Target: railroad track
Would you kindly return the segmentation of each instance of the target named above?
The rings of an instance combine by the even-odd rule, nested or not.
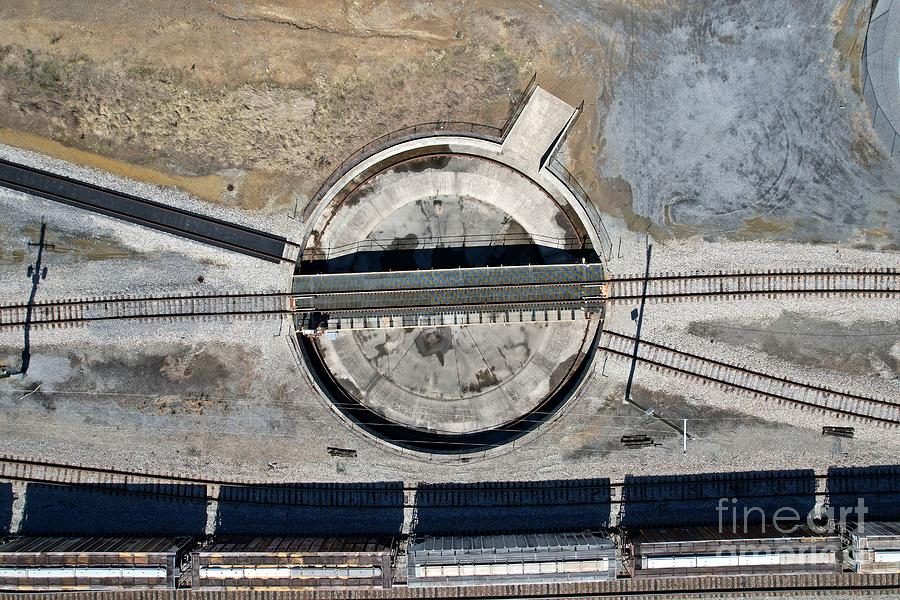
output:
[[[0,186],[101,214],[254,257],[271,262],[291,261],[299,251],[299,245],[273,234],[138,197],[34,168],[0,159]]]
[[[594,308],[602,306],[602,299],[556,300],[551,299],[547,301],[516,301],[463,303],[448,305],[425,304],[390,307],[321,309],[298,301],[295,306],[295,310],[302,313],[313,312],[317,311],[338,316],[349,315],[372,315],[379,316],[402,315],[414,315],[426,311],[430,314],[452,314],[458,312],[502,312],[506,310],[516,310],[520,311],[535,310],[542,311],[558,309],[563,310],[573,310],[585,308]]]
[[[648,277],[618,277],[605,282],[608,303],[644,299],[671,301],[794,295],[799,296],[822,295],[869,297],[900,297],[900,272],[895,270],[853,272],[843,271],[755,273],[673,274],[655,275]],[[293,294],[285,292],[248,294],[191,295],[164,297],[107,296],[96,298],[38,302],[31,305],[21,304],[0,306],[0,327],[61,325],[101,320],[237,316],[251,316],[262,317],[314,310],[313,306],[303,304],[316,295]],[[552,300],[548,303],[541,303],[542,310],[548,307],[568,310],[593,306],[604,301],[598,286],[587,285],[582,299],[574,300]],[[418,311],[436,309],[432,304],[379,309],[341,308],[336,312],[349,315],[414,314]],[[475,307],[488,311],[519,310],[530,302],[507,302],[471,303],[457,308],[464,309]],[[503,287],[518,288],[522,285],[504,286],[478,286],[487,290]],[[363,292],[375,296],[386,292]],[[292,306],[291,297],[301,301]],[[642,292],[646,281],[647,293]],[[356,293],[347,296],[361,296]]]
[[[763,272],[675,273],[654,274],[648,277],[640,276],[625,276],[612,278],[606,281],[608,301],[613,303],[645,299],[657,301],[675,301],[732,298],[737,299],[752,297],[813,296],[900,297],[900,272],[896,269],[880,269],[852,271],[823,269],[819,270]]]
[[[558,302],[573,302],[579,304],[593,302],[602,304],[602,296],[585,297],[580,283],[524,284],[431,288],[416,290],[389,290],[315,293],[295,295],[298,307],[302,306],[301,300],[306,301],[305,309],[341,313],[345,311],[403,308],[424,308],[451,310],[456,307],[468,307],[485,305],[522,307],[531,304],[554,304]]]
[[[87,600],[105,600],[122,597],[131,600],[251,600],[283,598],[293,600],[534,600],[600,599],[621,600],[626,598],[668,600],[684,600],[688,598],[733,599],[800,598],[896,598],[896,591],[900,585],[900,575],[893,573],[794,573],[744,574],[630,578],[587,582],[491,584],[475,586],[451,586],[411,588],[396,582],[390,589],[356,588],[295,589],[274,591],[249,588],[232,587],[225,590],[180,588],[173,590],[130,589],[126,591],[85,591],[51,595],[45,591],[19,591],[0,594],[3,600],[45,600],[49,597],[80,598]]]
[[[28,326],[33,327],[62,326],[104,320],[180,318],[212,318],[224,316],[236,317],[271,318],[290,313],[290,294],[285,293],[196,295],[145,298],[124,296],[87,299],[77,299],[21,305],[0,306],[0,328]]]
[[[893,427],[900,425],[900,403],[839,391],[814,384],[791,380],[679,350],[660,344],[642,340],[638,341],[634,337],[610,331],[604,331],[601,336],[599,350],[623,359],[634,359],[653,368],[666,370],[707,383],[719,385],[754,395],[814,410]]]

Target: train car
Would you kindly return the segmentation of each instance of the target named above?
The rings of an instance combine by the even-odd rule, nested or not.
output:
[[[116,589],[175,589],[183,561],[193,542],[191,538],[81,537],[15,537],[0,545],[0,589],[22,591],[111,590]]]
[[[388,538],[309,537],[256,537],[252,538],[216,538],[195,549],[192,555],[192,589],[221,589],[246,588],[275,590],[316,587],[333,588],[389,588],[392,580],[393,540]]]
[[[408,547],[408,587],[425,587],[608,580],[615,578],[618,568],[615,543],[608,537],[597,533],[585,532],[581,533],[552,533],[458,537],[454,536],[431,536],[419,538]]]
[[[633,577],[666,577],[700,575],[742,575],[788,573],[837,572],[842,570],[840,536],[836,534],[818,533],[805,526],[798,526],[793,533],[780,533],[773,527],[756,526],[737,532],[728,530],[722,531],[714,527],[691,527],[672,529],[641,530],[630,535],[629,547],[633,560]]]
[[[900,573],[900,521],[873,521],[858,524],[854,523],[845,530],[845,538],[847,542],[847,550],[846,563],[854,571],[864,573]]]

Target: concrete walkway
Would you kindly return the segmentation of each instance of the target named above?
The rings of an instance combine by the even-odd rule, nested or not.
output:
[[[272,262],[278,262],[286,258],[293,261],[295,248],[289,249],[286,238],[205,215],[105,188],[20,164],[0,159],[0,186],[101,214]]]
[[[873,11],[866,40],[863,63],[865,81],[864,88],[864,96],[872,118],[871,124],[891,156],[900,160],[900,0],[880,0]]]

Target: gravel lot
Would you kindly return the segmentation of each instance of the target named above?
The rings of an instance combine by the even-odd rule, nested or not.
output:
[[[821,424],[841,424],[832,419],[637,369],[634,398],[676,422],[687,416],[696,439],[685,457],[679,435],[657,420],[621,402],[629,365],[619,361],[598,359],[595,373],[582,395],[553,424],[493,456],[463,464],[451,460],[404,457],[368,440],[346,426],[301,376],[284,323],[250,320],[235,322],[112,323],[32,332],[32,367],[25,381],[3,381],[0,452],[150,470],[183,470],[202,475],[272,481],[351,481],[380,480],[475,481],[483,479],[532,479],[677,473],[736,469],[825,468],[831,465],[887,464],[895,461],[900,446],[893,432],[857,425],[858,439],[846,441],[835,455],[833,441],[820,435]],[[770,322],[786,312],[813,314],[822,322],[864,330],[880,323],[896,323],[896,304],[887,300],[761,301],[647,304],[643,337],[802,380],[811,380],[891,398],[900,396],[896,370],[877,377],[838,375],[826,369],[798,365],[753,347],[753,331],[743,346],[690,334],[691,325],[711,322],[740,328],[760,320]],[[622,450],[617,439],[626,432],[649,434],[663,445],[645,450]],[[608,313],[607,328],[632,333],[631,306],[617,306]],[[20,332],[2,332],[0,340],[8,358],[14,360],[21,343]],[[334,459],[324,451],[329,446],[357,448],[357,459]],[[713,257],[735,255],[708,243]],[[87,263],[89,271],[103,272],[103,261]],[[234,268],[222,270],[240,280]],[[773,250],[763,244],[760,254]]]

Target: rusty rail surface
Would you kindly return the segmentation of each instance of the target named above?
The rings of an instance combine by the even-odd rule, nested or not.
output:
[[[646,278],[640,276],[606,279],[606,301],[612,303],[639,300],[671,301],[737,299],[752,297],[807,296],[900,297],[900,272],[894,269],[840,271],[823,269],[814,271],[656,274]],[[292,313],[290,299],[294,294],[287,292],[259,292],[255,293],[178,295],[143,297],[127,295],[48,301],[0,306],[0,327],[55,326],[105,320],[214,317],[267,318]],[[649,289],[644,295],[643,288],[645,280]]]
[[[342,484],[320,483],[276,483],[268,494],[260,494],[260,488],[274,485],[268,479],[224,478],[193,476],[171,472],[148,472],[110,467],[61,463],[16,456],[2,455],[0,459],[0,480],[6,480],[66,486],[89,486],[140,495],[218,500],[218,486],[229,486],[247,489],[246,497],[235,496],[228,501],[253,504],[298,505],[296,498],[291,492],[334,490],[338,493],[349,491]],[[779,472],[740,473],[720,483],[734,484],[739,483],[752,484],[814,479],[824,481],[853,480],[858,476],[834,474],[785,475]],[[570,489],[574,491],[602,491],[627,488],[632,490],[657,486],[658,482],[627,482],[623,480],[589,484],[582,482],[574,488],[564,483],[556,482],[551,486],[538,486],[535,491],[551,489]],[[374,482],[369,485],[355,486],[351,492],[395,494],[402,490],[408,508],[415,507],[413,495],[420,490],[418,483],[389,487]],[[482,506],[466,499],[464,504],[455,503],[452,495],[458,492],[472,492],[471,488],[446,483],[437,490],[432,489],[428,492],[445,494],[443,501],[431,506]],[[501,482],[494,485],[485,482],[477,490],[478,494],[495,493],[501,498],[506,498],[510,493],[528,491],[517,487],[513,489]],[[613,498],[610,503],[638,503],[659,501],[637,499],[625,500]],[[685,481],[681,484],[686,488],[710,483]],[[691,495],[692,499],[718,499],[720,493],[703,498]],[[816,491],[815,495],[827,495],[828,491]],[[496,502],[492,501],[483,506],[496,506]],[[796,491],[788,491],[787,496],[796,495]],[[776,497],[781,494],[769,494]]]
[[[900,272],[894,269],[846,270],[826,269],[811,270],[753,272],[749,271],[705,273],[700,272],[655,274],[648,277],[640,276],[623,276],[607,279],[607,300],[612,303],[639,300],[675,301],[730,298],[737,299],[759,296],[789,296],[832,295],[868,297],[891,297],[900,296]]]
[[[659,600],[682,599],[686,597],[741,598],[769,598],[775,595],[821,595],[836,591],[869,596],[895,596],[900,586],[900,574],[822,573],[804,574],[716,575],[711,576],[629,579],[589,582],[511,584],[501,585],[428,587],[414,588],[396,585],[389,589],[358,588],[301,590],[263,590],[241,589],[219,590],[142,590],[67,592],[52,593],[55,600],[374,600],[422,600],[430,598],[480,600],[594,598],[655,598]],[[47,600],[48,594],[39,592],[21,593],[0,593],[0,600]]]
[[[703,382],[728,388],[755,396],[795,405],[808,409],[893,427],[900,425],[900,403],[873,398],[768,374],[718,360],[683,351],[651,341],[639,340],[632,336],[605,330],[601,336],[599,350],[619,358],[633,360],[657,369],[661,369]]]
[[[0,328],[13,327],[37,327],[62,326],[104,320],[182,318],[236,317],[241,318],[272,318],[291,313],[290,298],[291,294],[284,292],[263,293],[196,295],[140,297],[132,296],[105,296],[87,299],[75,299],[0,306]]]

